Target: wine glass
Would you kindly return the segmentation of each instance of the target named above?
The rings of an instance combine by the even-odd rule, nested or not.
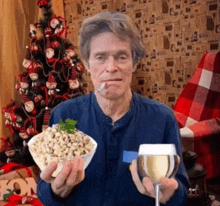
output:
[[[165,177],[169,178],[173,177],[176,173],[178,169],[178,157],[176,151],[175,145],[173,144],[141,144],[139,148],[137,163],[137,168],[138,174],[141,179],[141,181],[144,177],[148,177],[152,180],[155,187],[156,199],[156,206],[159,206],[159,192],[160,188],[159,179]]]

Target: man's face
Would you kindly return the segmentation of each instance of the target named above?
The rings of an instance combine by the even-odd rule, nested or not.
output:
[[[135,70],[133,66],[132,56],[130,44],[130,40],[122,40],[117,37],[111,32],[106,32],[98,35],[92,38],[90,48],[90,57],[86,65],[85,64],[87,71],[91,74],[91,78],[95,88],[95,92],[98,90],[101,84],[106,83],[106,85],[100,93],[103,97],[110,99],[118,98],[123,95],[127,95],[130,91],[130,85],[132,76],[132,72]]]

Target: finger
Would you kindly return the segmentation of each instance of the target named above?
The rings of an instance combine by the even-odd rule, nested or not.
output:
[[[40,175],[41,179],[42,179],[47,182],[50,183],[54,178],[52,176],[53,172],[57,169],[57,163],[54,161],[50,163],[43,171]]]
[[[145,177],[144,179],[143,177],[143,184],[148,193],[152,196],[155,196],[155,191],[154,186],[152,182],[149,178]]]
[[[160,199],[161,203],[165,204],[173,195],[175,191],[178,187],[178,183],[174,178],[168,179],[170,178],[161,178],[159,182],[160,182],[160,190],[162,194],[161,198]]]
[[[160,188],[161,186],[161,190],[169,189],[169,190],[173,191],[177,189],[178,187],[178,182],[173,178],[161,178],[159,181],[161,185]]]
[[[76,179],[76,184],[80,183],[85,177],[84,162],[85,161],[81,158],[80,157],[79,164],[78,173]]]
[[[67,186],[71,186],[70,187],[74,186],[74,185],[76,181],[76,177],[78,172],[79,162],[79,158],[76,157],[76,159],[75,157],[73,161],[71,161],[72,166],[71,164],[71,171],[66,181]]]
[[[53,183],[54,183],[54,187],[57,189],[58,189],[64,185],[66,180],[69,175],[69,174],[71,171],[71,162],[67,161],[66,161],[63,166],[61,170],[56,177]]]
[[[137,161],[135,160],[132,161],[131,172],[132,178],[138,190],[141,194],[146,194],[146,191],[144,187],[141,182],[137,172]]]
[[[179,156],[177,154],[177,159],[179,165],[181,161],[181,160]]]

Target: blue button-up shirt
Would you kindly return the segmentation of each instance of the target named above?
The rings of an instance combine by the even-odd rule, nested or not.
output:
[[[67,198],[59,198],[53,194],[50,184],[45,182],[39,178],[37,189],[38,198],[47,206],[63,206],[67,205],[82,206],[141,206],[154,205],[155,199],[139,193],[133,181],[129,168],[132,160],[137,158],[138,151],[140,144],[149,143],[153,144],[162,143],[174,143],[176,147],[178,155],[182,158],[181,149],[181,144],[178,126],[173,113],[171,109],[164,104],[144,97],[136,93],[132,93],[132,102],[129,111],[112,126],[112,120],[104,114],[99,105],[93,92],[92,94],[87,95],[63,102],[53,109],[50,119],[49,125],[58,123],[62,120],[69,119],[77,120],[76,128],[82,131],[93,138],[98,144],[96,152],[91,162],[85,170],[85,178],[70,194]],[[174,196],[165,204],[171,206],[182,206],[186,203],[188,184],[188,179],[186,171],[182,160],[175,178],[178,182],[178,188],[175,192]]]

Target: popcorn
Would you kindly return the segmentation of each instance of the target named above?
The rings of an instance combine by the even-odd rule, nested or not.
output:
[[[42,170],[53,161],[58,161],[58,169],[54,172],[52,176],[56,176],[61,169],[63,164],[67,160],[71,160],[77,156],[81,156],[84,160],[84,169],[87,167],[93,156],[95,152],[97,147],[97,143],[90,137],[84,133],[74,128],[74,134],[70,134],[64,130],[60,130],[60,124],[55,124],[45,130],[41,133],[35,136],[28,142],[29,150],[33,158],[40,168]]]

